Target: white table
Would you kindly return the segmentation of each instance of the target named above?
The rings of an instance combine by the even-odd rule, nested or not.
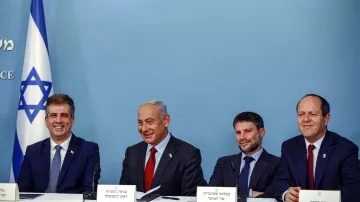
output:
[[[19,200],[22,202],[25,201],[29,201],[35,202],[33,201],[46,202],[83,202],[83,195],[81,194],[56,194],[46,193],[34,199],[23,199]],[[165,202],[196,202],[196,197],[195,197],[176,196],[181,200],[176,200],[164,199],[160,197],[157,198],[152,201],[160,202],[164,201]],[[276,202],[276,200],[274,199],[270,199],[252,198],[248,198],[247,202]],[[86,202],[95,202],[95,200],[86,200]],[[19,193],[22,194],[37,194],[35,193]]]
[[[49,202],[82,202],[83,200],[83,195],[81,194],[69,194],[47,193],[32,199],[22,199],[19,201],[32,201]],[[22,194],[39,194],[37,193],[19,193]],[[90,200],[85,200],[88,201],[92,201]]]

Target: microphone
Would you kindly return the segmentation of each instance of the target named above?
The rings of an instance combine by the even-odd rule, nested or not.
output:
[[[95,174],[96,176],[100,169],[100,161],[98,161],[94,168],[92,184],[92,192],[84,192],[83,194],[83,198],[84,202],[86,200],[96,200],[96,197],[97,193],[95,191]]]
[[[247,195],[244,194],[239,192],[238,185],[238,175],[237,175],[233,161],[231,160],[232,169],[236,177],[235,179],[236,183],[237,195],[237,201],[240,202],[246,202],[247,200]]]
[[[94,168],[93,176],[92,187],[92,192],[95,192],[95,175],[99,172],[100,168],[100,161],[98,161]]]
[[[236,177],[235,179],[236,183],[236,187],[238,191],[238,178],[235,171],[235,167],[233,161],[231,160],[232,169]]]

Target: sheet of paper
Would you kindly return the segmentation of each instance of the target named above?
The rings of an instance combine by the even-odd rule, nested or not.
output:
[[[247,202],[277,202],[277,200],[273,198],[247,198]]]
[[[136,198],[139,199],[140,199],[144,196],[153,192],[157,190],[162,186],[160,184],[159,186],[152,189],[146,192],[147,193],[139,192],[137,190],[136,194]]]

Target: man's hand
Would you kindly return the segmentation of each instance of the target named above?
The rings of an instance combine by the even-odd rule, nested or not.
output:
[[[260,192],[252,190],[252,197],[254,198],[258,196],[263,194],[265,192]]]
[[[291,187],[287,190],[289,191],[285,194],[285,202],[298,202],[299,200],[299,190],[301,190],[301,187]]]

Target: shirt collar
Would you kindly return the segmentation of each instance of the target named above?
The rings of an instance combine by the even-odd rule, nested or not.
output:
[[[168,133],[164,140],[163,140],[158,144],[155,146],[155,150],[156,149],[158,153],[162,154],[164,151],[170,139],[171,135]],[[149,153],[151,148],[154,147],[150,144],[148,144],[147,149],[147,153]]]
[[[261,148],[261,149],[252,155],[250,156],[255,160],[253,161],[257,161],[262,153],[263,152],[263,148]],[[245,156],[246,156],[245,153],[241,153],[244,154],[243,156],[242,154],[242,159],[243,161]]]
[[[70,136],[71,137],[69,137],[62,143],[60,145],[64,151],[67,151],[69,146],[70,141],[72,137],[72,132]],[[51,149],[52,150],[54,150],[56,145],[57,145],[50,137]]]
[[[317,149],[319,149],[323,140],[325,136],[324,134],[324,136],[317,140],[316,142],[312,143],[315,147]],[[306,150],[308,147],[311,143],[309,143],[304,137],[306,145]]]

